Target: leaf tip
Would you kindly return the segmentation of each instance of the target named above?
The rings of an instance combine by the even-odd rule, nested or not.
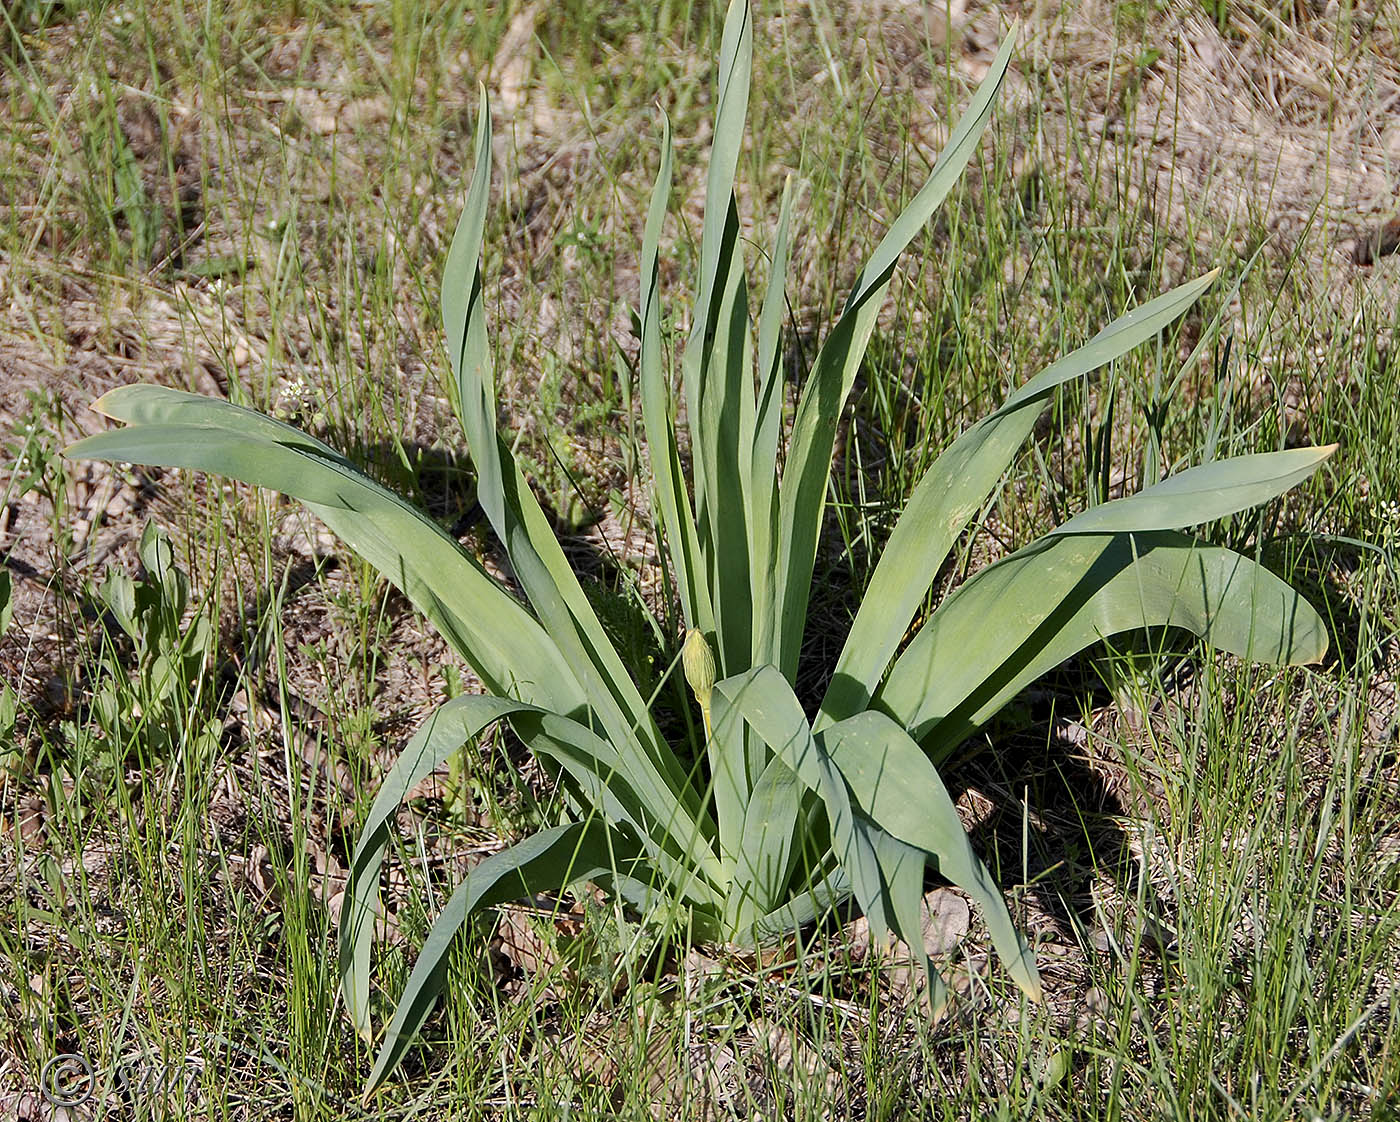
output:
[[[100,415],[112,419],[117,419],[114,414],[110,411],[109,400],[113,395],[119,392],[120,387],[103,394],[89,404],[89,408]]]

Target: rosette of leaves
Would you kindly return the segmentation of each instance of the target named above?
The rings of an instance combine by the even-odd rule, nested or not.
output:
[[[370,958],[381,866],[397,806],[414,784],[491,724],[502,721],[564,780],[573,815],[480,862],[455,890],[437,917],[383,1034],[367,1092],[392,1072],[442,992],[451,940],[473,916],[498,903],[590,880],[643,916],[672,917],[697,937],[749,941],[798,926],[853,896],[877,932],[898,933],[918,954],[922,889],[931,869],[975,900],[1006,972],[1033,999],[1042,990],[1033,956],[965,831],[935,765],[1032,680],[1100,639],[1153,626],[1183,628],[1240,657],[1281,664],[1317,661],[1328,646],[1323,621],[1293,589],[1249,558],[1177,531],[1269,501],[1312,474],[1332,450],[1310,447],[1208,463],[1089,510],[965,581],[903,642],[956,538],[976,515],[1057,389],[1157,336],[1210,286],[1212,273],[1135,308],[1028,381],[949,444],[917,483],[883,550],[814,720],[793,693],[838,425],[900,255],[941,204],[976,149],[1011,58],[1009,37],[922,187],[867,260],[787,416],[781,345],[791,221],[785,192],[755,323],[741,254],[734,184],[750,85],[751,17],[746,0],[732,0],[726,19],[690,336],[677,363],[692,456],[689,471],[679,455],[670,365],[663,340],[657,266],[673,162],[667,126],[643,237],[636,374],[651,468],[654,526],[688,632],[685,666],[706,710],[691,746],[670,745],[598,618],[498,427],[496,380],[484,309],[481,254],[491,175],[491,116],[482,91],[468,198],[446,262],[440,303],[458,413],[478,475],[478,498],[510,562],[523,602],[485,572],[441,527],[308,434],[232,404],[145,385],[109,392],[95,407],[127,427],[79,441],[69,455],[211,471],[295,496],[414,602],[482,679],[488,694],[455,698],[430,716],[384,779],[355,850],[340,931],[342,989],[349,1017],[371,1039]]]

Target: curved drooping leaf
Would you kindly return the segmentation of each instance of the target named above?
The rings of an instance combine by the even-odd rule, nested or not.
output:
[[[859,275],[838,322],[822,344],[809,379],[799,399],[791,431],[789,451],[779,487],[779,517],[776,637],[773,661],[790,681],[794,682],[831,466],[837,425],[867,347],[897,259],[938,208],[967,165],[989,121],[993,103],[1007,70],[1016,35],[1013,27],[938,158],[927,182],[892,226]]]
[[[340,978],[349,1016],[358,1033],[367,1038],[371,1031],[368,1006],[370,956],[374,935],[379,875],[393,817],[411,789],[490,724],[520,709],[520,703],[503,698],[478,695],[460,697],[439,707],[410,741],[382,781],[350,861],[339,925]]]
[[[779,756],[773,756],[754,785],[743,812],[742,831],[735,857],[734,883],[739,888],[730,894],[729,912],[734,930],[746,929],[783,899],[792,879],[794,862],[797,858],[799,812],[805,787],[797,776]]]
[[[1013,392],[998,410],[972,425],[944,450],[919,480],[882,552],[842,650],[818,719],[817,727],[853,715],[867,706],[900,642],[956,538],[971,519],[1030,434],[1051,393],[1066,382],[1084,376],[1121,357],[1168,326],[1190,308],[1217,276],[1214,270],[1120,316],[1082,347],[1056,361]]]
[[[480,862],[463,880],[437,917],[414,966],[385,1035],[365,1089],[366,1099],[399,1063],[437,1001],[446,982],[448,954],[453,939],[472,915],[490,906],[548,891],[558,891],[584,880],[606,880],[617,874],[626,875],[631,857],[622,850],[620,840],[598,822],[567,824],[546,829]]]
[[[981,908],[991,939],[1013,978],[1033,1000],[1041,999],[1041,985],[1033,954],[1015,926],[995,882],[976,853],[940,776],[919,745],[893,719],[872,709],[820,731],[816,736],[849,787],[854,805],[880,829],[934,859],[942,876],[968,893]],[[911,938],[919,939],[919,925],[915,918]]]
[[[916,966],[922,971],[929,988],[929,1006],[936,1013],[942,1009],[946,1001],[947,987],[930,960],[923,938],[922,907],[925,874],[928,858],[926,852],[899,839],[883,830],[877,828],[873,830],[876,855],[889,905],[891,928],[904,942]]]
[[[1028,683],[1096,641],[1129,631],[1166,626],[1186,629],[1224,651],[1267,663],[1302,663],[1320,660],[1328,647],[1327,631],[1316,611],[1290,586],[1250,559],[1177,533],[1156,531],[1137,534],[1049,536],[980,571],[948,597],[900,656],[875,701],[937,758],[976,729]]]
[[[588,701],[569,664],[530,613],[481,569],[446,532],[413,507],[354,468],[344,458],[294,428],[229,403],[156,386],[119,387],[101,398],[93,407],[130,426],[83,439],[64,450],[68,456],[206,471],[276,490],[302,501],[342,540],[408,596],[495,693],[519,698],[561,713],[580,712]]]
[[[677,898],[714,911],[725,881],[698,823],[688,817],[681,802],[663,797],[648,800],[628,781],[628,764],[616,748],[578,723],[516,700],[468,694],[441,705],[416,733],[385,776],[361,832],[348,872],[339,935],[341,982],[351,1020],[362,1035],[368,1033],[369,958],[373,940],[379,874],[396,811],[410,790],[492,723],[506,718],[530,750],[563,766],[608,824],[631,827],[667,889]],[[706,876],[720,878],[718,887],[705,880]]]

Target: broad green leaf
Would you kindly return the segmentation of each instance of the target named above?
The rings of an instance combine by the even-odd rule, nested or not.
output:
[[[1311,447],[1244,456],[1209,463],[1177,473],[1133,495],[1098,505],[1074,516],[1051,532],[1056,535],[1083,533],[1097,534],[1171,529],[1200,524],[1228,516],[1276,498],[1309,477],[1338,448],[1335,444],[1323,447]]]
[[[853,891],[846,873],[840,866],[834,866],[814,883],[798,882],[790,886],[791,894],[786,903],[760,918],[748,931],[740,930],[737,935],[759,940],[793,932],[826,914],[852,897]]]
[[[717,731],[743,722],[800,778],[804,785],[820,795],[825,806],[837,860],[844,869],[874,931],[887,930],[889,921],[873,839],[865,823],[854,813],[848,790],[838,771],[813,736],[800,704],[783,675],[773,666],[763,666],[719,682],[714,689],[715,726]]]
[[[957,589],[933,615],[897,661],[876,701],[937,759],[957,745],[1031,681],[1098,640],[1147,627],[1178,627],[1204,638],[1218,649],[1257,661],[1289,664],[1319,661],[1328,647],[1326,627],[1312,607],[1291,587],[1258,564],[1234,552],[1169,531],[1136,534],[1055,536],[1043,538],[985,569]]]
[[[551,759],[561,765],[584,793],[583,807],[600,811],[610,825],[629,826],[644,846],[647,858],[658,875],[657,883],[668,895],[716,912],[730,883],[730,873],[711,848],[713,827],[690,816],[684,803],[674,798],[630,756],[627,746],[620,749],[576,721],[537,709],[511,717],[512,727],[535,755]],[[640,784],[632,776],[640,775]]]
[[[492,691],[525,700],[564,714],[582,710],[585,693],[553,642],[526,610],[497,584],[446,533],[417,510],[296,430],[228,403],[148,386],[131,386],[112,391],[97,403],[109,416],[133,421],[131,427],[92,436],[65,449],[68,456],[207,471],[277,490],[301,500],[348,545],[405,593],[473,668]],[[182,423],[196,416],[202,423]]]
[[[660,528],[664,532],[687,626],[708,634],[714,633],[714,619],[709,597],[707,575],[677,447],[671,399],[662,356],[658,268],[659,245],[672,178],[672,137],[669,119],[663,118],[664,125],[661,161],[650,202],[642,249],[640,306],[641,340],[639,363],[639,377],[644,429],[649,450]]]
[[[945,449],[920,479],[883,550],[843,648],[817,722],[817,728],[861,711],[867,704],[954,541],[992,489],[1032,430],[1053,389],[1115,360],[1152,337],[1189,309],[1215,278],[1213,271],[1119,317],[1083,346],[1052,364],[1012,394],[998,410],[974,424]]]
[[[795,677],[832,460],[837,424],[864,355],[899,255],[929,220],[962,173],[990,119],[993,101],[1007,70],[1016,36],[1013,28],[936,162],[929,179],[903,214],[893,224],[857,279],[840,319],[820,349],[810,378],[799,398],[779,494],[780,503],[777,594],[778,638],[775,663],[791,682]]]
[[[734,880],[729,904],[733,927],[738,931],[752,926],[757,917],[769,912],[781,903],[791,880],[803,794],[806,789],[796,774],[780,757],[774,755],[757,780],[743,813],[742,834],[735,859]]]
[[[453,939],[471,916],[485,908],[522,897],[559,891],[579,881],[604,879],[626,871],[626,860],[619,857],[616,841],[600,823],[572,824],[546,829],[485,860],[471,870],[437,917],[417,960],[388,1027],[364,1093],[366,1100],[398,1065],[441,994],[447,980],[448,953]]]
[[[893,719],[874,711],[867,711],[825,729],[817,736],[848,786],[855,806],[883,831],[936,859],[941,875],[968,893],[981,907],[992,941],[1014,980],[1036,1001],[1041,998],[1041,985],[1031,951],[1013,923],[997,885],[974,850],[952,800],[936,770],[917,743]],[[920,938],[918,918],[906,940]]]

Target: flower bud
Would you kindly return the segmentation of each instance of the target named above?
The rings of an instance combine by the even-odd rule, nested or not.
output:
[[[708,712],[716,673],[715,661],[711,649],[702,632],[697,629],[691,629],[687,632],[682,653],[682,663],[686,679],[694,695],[704,711]]]

